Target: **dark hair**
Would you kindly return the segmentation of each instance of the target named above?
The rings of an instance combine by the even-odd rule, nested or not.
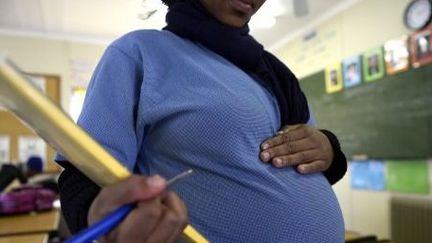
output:
[[[169,7],[174,3],[177,2],[185,2],[189,0],[162,0],[163,3]]]
[[[177,0],[162,0],[163,3],[169,7],[170,5],[171,7],[171,3],[172,4]]]
[[[28,159],[27,164],[28,168],[39,173],[41,173],[43,170],[43,162],[41,158],[37,156],[32,156]]]

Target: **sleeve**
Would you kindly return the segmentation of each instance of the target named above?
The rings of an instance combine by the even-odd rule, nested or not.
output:
[[[101,188],[92,181],[68,162],[67,161],[63,161],[62,165],[64,169],[59,178],[58,185],[59,189],[62,212],[69,229],[72,234],[74,234],[87,227],[87,219],[88,211],[92,202],[99,192]]]
[[[339,142],[335,134],[327,130],[320,130],[329,140],[333,150],[334,155],[334,159],[331,164],[329,168],[325,171],[323,173],[326,178],[331,185],[333,185],[341,179],[342,179],[345,174],[347,170],[347,160],[345,155],[342,150]],[[317,123],[314,114],[309,107],[310,113],[310,118],[307,124],[314,127],[317,127]]]
[[[139,97],[143,76],[143,72],[142,65],[116,46],[110,46],[105,53],[97,67],[88,88],[82,111],[78,120],[78,124],[85,130],[110,153],[127,167],[131,172],[135,165],[138,149],[138,142],[141,138],[137,138],[136,127],[136,118],[138,107]]]
[[[78,124],[106,149],[110,153],[132,171],[135,164],[138,151],[137,145],[140,138],[136,134],[135,130],[137,109],[141,84],[143,77],[142,65],[133,58],[117,47],[112,45],[105,52],[94,73],[89,85],[81,114],[78,120]],[[62,211],[69,228],[73,234],[87,226],[87,213],[92,202],[101,188],[78,170],[61,155],[57,154],[55,159],[64,169],[59,179],[59,186]]]
[[[319,130],[326,135],[330,142],[333,149],[334,157],[334,158],[330,167],[325,171],[323,173],[326,178],[331,185],[333,185],[341,179],[342,179],[345,174],[347,170],[347,160],[345,155],[341,149],[340,143],[339,142],[336,136],[331,132],[327,130]]]

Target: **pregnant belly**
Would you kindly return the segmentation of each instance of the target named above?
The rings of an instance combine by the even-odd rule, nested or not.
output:
[[[188,205],[191,223],[212,242],[327,242],[332,243],[343,242],[344,232],[343,218],[336,198],[329,184],[321,174],[316,174],[307,176],[301,175],[289,168],[283,170],[267,167],[266,171],[260,175],[254,175],[253,181],[246,173],[240,172],[235,177],[220,177],[212,175],[205,180],[182,187],[178,192]]]

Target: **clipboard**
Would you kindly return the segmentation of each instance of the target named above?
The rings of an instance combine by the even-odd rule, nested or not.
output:
[[[104,186],[112,184],[129,177],[131,173],[79,126],[60,108],[36,88],[22,73],[19,68],[15,65],[4,55],[0,55],[0,104],[12,112],[31,128],[51,146],[58,151],[70,161],[74,166],[100,186]],[[204,243],[209,242],[189,224],[185,229],[181,238],[183,242]]]

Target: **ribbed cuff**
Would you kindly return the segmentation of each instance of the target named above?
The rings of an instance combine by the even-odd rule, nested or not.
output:
[[[326,178],[331,185],[333,185],[341,179],[342,179],[345,174],[347,170],[347,160],[345,154],[342,152],[340,144],[336,136],[331,132],[327,130],[320,130],[322,133],[326,135],[330,142],[333,150],[334,156],[334,158],[330,167],[325,171],[323,173]]]
[[[69,163],[61,164],[66,168],[61,174],[59,180],[59,185],[61,206],[63,215],[70,231],[73,234],[87,227],[87,217],[90,206],[94,199],[100,191],[100,187],[83,174]]]

